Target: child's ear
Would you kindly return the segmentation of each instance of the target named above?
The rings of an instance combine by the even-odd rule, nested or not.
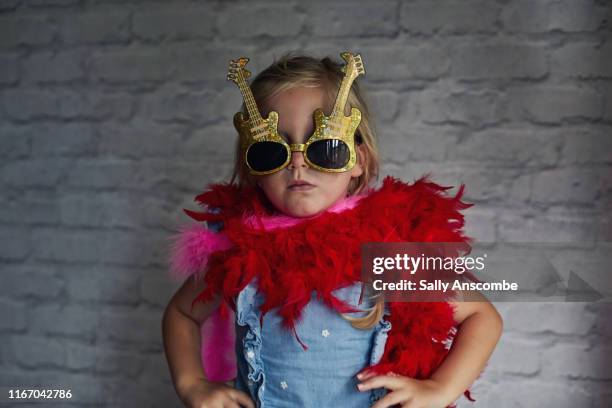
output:
[[[366,164],[366,158],[365,149],[363,144],[359,145],[355,144],[355,148],[357,156],[357,160],[355,164],[351,170],[351,177],[358,177],[362,175]]]

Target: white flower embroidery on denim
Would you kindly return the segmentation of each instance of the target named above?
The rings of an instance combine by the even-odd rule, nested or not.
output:
[[[286,382],[287,381],[281,381],[280,384],[283,389],[289,388],[288,387],[288,386]]]
[[[321,335],[324,337],[328,337],[330,334],[329,330],[325,329],[323,329]]]
[[[253,359],[255,355],[255,353],[251,350],[250,349],[247,353],[247,355],[249,359]]]

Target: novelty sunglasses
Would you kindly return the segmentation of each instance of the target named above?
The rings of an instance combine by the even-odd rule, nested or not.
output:
[[[314,113],[315,130],[307,139],[305,143],[297,144],[289,144],[278,134],[278,113],[271,110],[265,120],[261,115],[249,86],[246,81],[252,74],[244,68],[250,59],[244,57],[231,61],[227,78],[235,83],[241,91],[247,112],[238,112],[234,117],[234,125],[240,136],[241,154],[250,174],[255,175],[271,174],[281,170],[290,164],[292,151],[302,152],[308,165],[318,170],[326,172],[343,172],[352,169],[356,162],[356,154],[355,143],[361,143],[361,135],[356,131],[361,121],[361,111],[352,106],[350,116],[345,116],[344,112],[351,86],[356,77],[365,73],[360,56],[345,52],[340,54],[347,64],[341,69],[344,74],[331,115],[327,115],[319,108]]]

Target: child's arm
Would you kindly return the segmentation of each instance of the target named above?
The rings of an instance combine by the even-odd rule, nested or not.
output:
[[[248,407],[254,407],[252,401],[249,396],[225,383],[215,383],[206,379],[201,362],[200,349],[201,342],[200,329],[201,323],[207,319],[220,304],[220,298],[216,298],[212,301],[204,303],[198,302],[191,310],[191,303],[204,288],[202,280],[197,280],[192,276],[186,280],[182,287],[177,291],[170,301],[164,313],[162,324],[164,347],[174,386],[177,393],[186,406],[193,407],[205,407],[213,403],[218,404],[227,401],[239,402]]]
[[[206,379],[201,365],[200,348],[200,324],[210,316],[219,303],[218,298],[206,304],[197,303],[191,311],[191,303],[202,289],[192,275],[174,295],[165,309],[162,324],[163,337],[166,356],[176,390],[179,395],[186,386],[193,382]]]
[[[455,309],[454,318],[458,325],[458,331],[453,342],[451,349],[443,362],[429,379],[440,384],[445,391],[448,404],[454,401],[475,381],[484,368],[501,336],[503,327],[503,321],[496,309],[484,296],[477,291],[473,291],[468,293],[470,301],[456,302],[449,302]]]
[[[454,318],[458,325],[458,331],[454,339],[451,349],[442,363],[428,380],[417,380],[407,377],[395,375],[361,375],[357,377],[364,383],[360,391],[383,387],[392,391],[376,403],[372,408],[382,408],[409,401],[418,406],[437,407],[441,408],[446,407],[456,400],[476,379],[482,371],[493,351],[502,333],[503,322],[501,317],[493,305],[477,291],[468,293],[471,301],[459,302],[449,302],[454,308]]]

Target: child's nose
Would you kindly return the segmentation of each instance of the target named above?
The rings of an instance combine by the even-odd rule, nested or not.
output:
[[[307,164],[304,158],[303,152],[296,151],[292,151],[294,152],[291,152],[291,159],[288,167],[305,167],[308,165]]]

